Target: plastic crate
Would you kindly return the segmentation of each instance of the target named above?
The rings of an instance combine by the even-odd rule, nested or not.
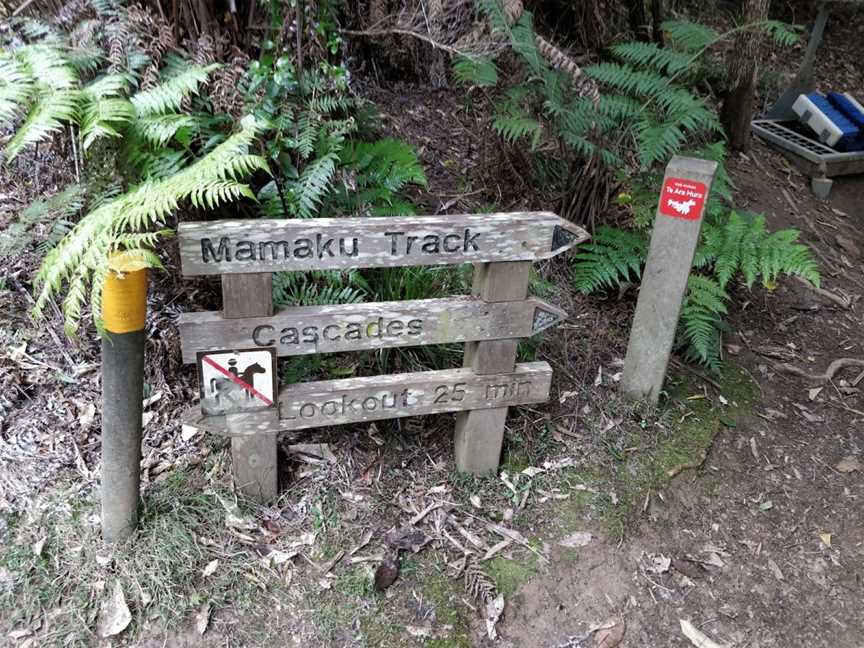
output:
[[[821,142],[839,150],[848,150],[853,149],[860,145],[859,137],[860,129],[838,109],[833,106],[829,100],[818,93],[811,93],[806,95],[801,94],[791,107],[800,120],[814,131]]]

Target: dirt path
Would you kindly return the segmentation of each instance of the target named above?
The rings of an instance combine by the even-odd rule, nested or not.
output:
[[[723,646],[860,648],[864,643],[864,485],[864,397],[849,385],[861,371],[847,368],[826,385],[776,371],[774,365],[786,361],[818,374],[839,357],[864,357],[864,339],[860,304],[847,311],[792,282],[785,282],[774,294],[761,289],[739,296],[740,306],[731,323],[737,333],[727,338],[727,349],[737,353],[731,359],[755,377],[762,393],[747,422],[735,428],[723,427],[703,468],[684,472],[666,492],[650,495],[639,531],[619,546],[598,540],[579,552],[578,558],[558,556],[546,575],[521,587],[502,633],[515,646],[582,646],[578,639],[612,615],[621,614],[627,627],[621,647],[691,646],[680,630],[679,619],[688,619]],[[840,295],[860,296],[862,257],[852,253],[863,244],[858,225],[864,217],[864,178],[839,179],[828,204],[818,203],[810,196],[804,181],[766,147],[757,145],[749,160],[738,160],[730,169],[744,208],[765,213],[772,228],[795,226],[836,265],[838,276],[825,272],[823,287]],[[668,570],[648,562],[645,554],[671,559]],[[804,215],[814,223],[823,241],[808,229]]]

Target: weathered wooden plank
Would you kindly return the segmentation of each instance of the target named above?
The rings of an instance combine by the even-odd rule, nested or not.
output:
[[[499,463],[504,437],[507,407],[460,412],[457,416],[454,435],[454,453],[457,470],[473,474],[482,474],[496,470]],[[475,265],[472,293],[493,302],[507,302],[524,299],[527,293],[531,264],[527,262],[507,262]],[[504,339],[500,340],[466,343],[463,361],[464,367],[471,367],[476,374],[489,374],[512,371],[516,358],[519,339]]]
[[[273,311],[272,288],[272,273],[254,273],[250,274],[225,275],[221,278],[223,297],[223,305],[222,318],[237,318],[267,316],[272,315]]]
[[[183,275],[229,274],[277,271],[456,264],[466,262],[530,261],[550,258],[589,238],[583,229],[549,212],[521,212],[506,214],[452,215],[375,218],[362,217],[300,220],[264,219],[180,223],[178,230]]]
[[[246,496],[261,502],[271,502],[278,494],[278,447],[276,434],[261,435],[253,443],[231,442],[232,468],[236,488]],[[265,316],[272,315],[272,274],[260,273],[235,277],[222,276],[223,294],[223,312],[243,316]],[[242,425],[245,420],[242,415],[237,419],[238,414],[229,414],[224,417],[232,422],[232,426]],[[276,420],[275,409],[258,415]]]
[[[548,399],[552,373],[551,367],[545,362],[521,363],[510,373],[478,375],[471,369],[456,369],[304,383],[286,386],[280,390],[280,417],[278,421],[258,413],[238,414],[208,417],[198,413],[186,417],[185,423],[214,432],[231,436],[244,436],[384,419],[452,412],[468,409],[477,410],[543,402]]]
[[[271,317],[225,319],[215,312],[182,313],[179,320],[183,361],[193,364],[199,351],[275,346],[279,356],[289,356],[471,341],[529,337],[554,325],[566,318],[566,313],[557,307],[537,299],[495,303],[489,303],[475,297],[452,298],[356,304],[283,308]]]

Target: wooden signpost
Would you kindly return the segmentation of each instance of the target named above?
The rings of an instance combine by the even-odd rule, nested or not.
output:
[[[635,399],[646,399],[653,403],[658,402],[675,337],[680,313],[710,191],[718,166],[716,162],[675,156],[667,166],[656,216],[627,350],[621,384],[624,394]]]
[[[588,238],[584,230],[548,212],[525,212],[508,214],[289,220],[257,220],[181,223],[179,233],[182,268],[185,275],[222,274],[223,312],[188,313],[180,319],[183,362],[198,362],[208,384],[202,384],[202,409],[186,418],[188,424],[231,437],[235,482],[246,495],[267,501],[277,494],[277,435],[282,431],[456,411],[455,456],[458,470],[477,474],[498,468],[507,407],[548,400],[552,369],[544,362],[515,364],[517,341],[551,327],[566,316],[559,308],[526,296],[531,263],[560,254]],[[287,271],[455,264],[474,263],[474,282],[471,296],[396,302],[285,308],[273,313],[271,292],[272,271]],[[270,396],[257,387],[268,383],[255,366],[265,369],[255,353],[289,356],[447,343],[466,342],[464,368],[285,385]]]

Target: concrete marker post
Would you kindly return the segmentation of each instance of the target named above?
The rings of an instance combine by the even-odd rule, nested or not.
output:
[[[710,191],[718,166],[717,162],[675,156],[667,165],[633,323],[630,334],[621,385],[624,395],[635,400],[645,399],[656,405],[662,388],[678,324],[680,313]]]
[[[103,291],[103,316],[105,332],[102,338],[102,460],[101,503],[103,540],[109,545],[125,541],[137,526],[140,483],[145,327],[148,276],[146,266],[138,256],[121,252],[111,259]]]

